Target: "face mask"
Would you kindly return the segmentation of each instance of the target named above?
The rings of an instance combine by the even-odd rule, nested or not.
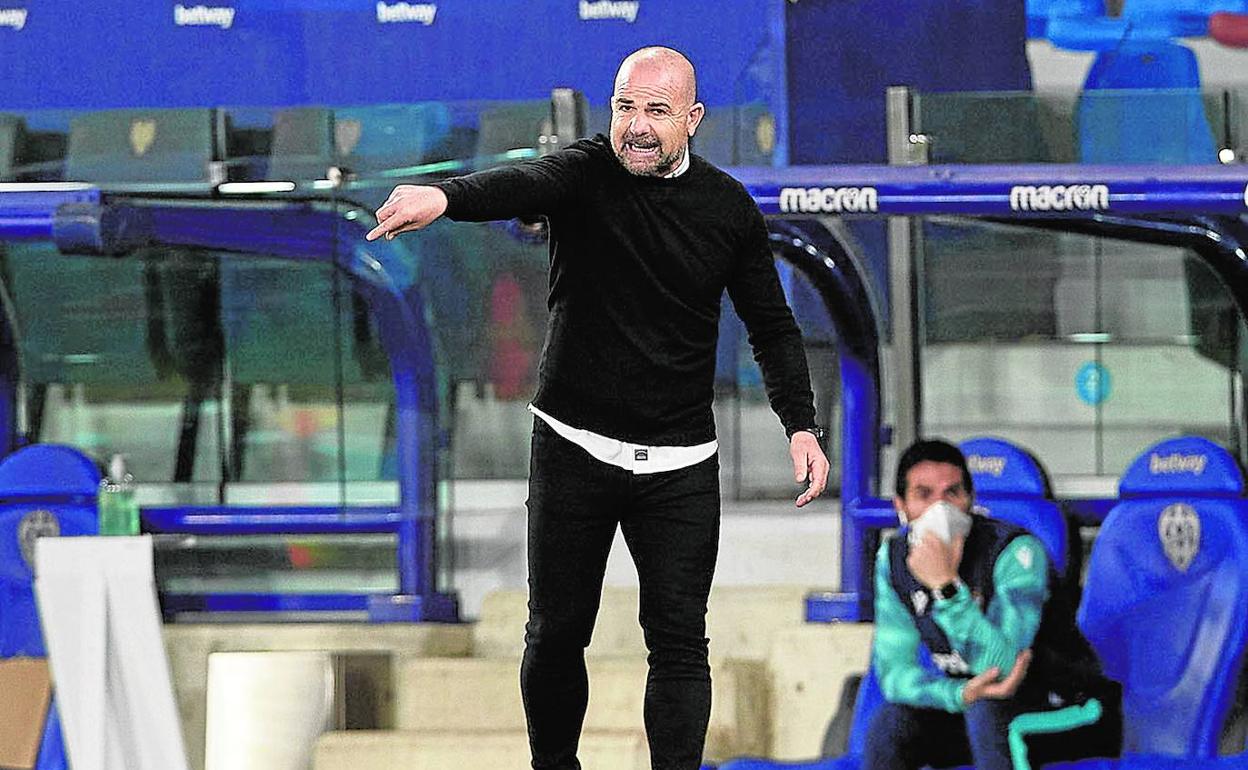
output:
[[[911,523],[907,542],[913,545],[920,541],[928,531],[933,532],[946,544],[950,544],[955,537],[966,536],[971,529],[971,517],[947,501],[942,500],[933,504]]]

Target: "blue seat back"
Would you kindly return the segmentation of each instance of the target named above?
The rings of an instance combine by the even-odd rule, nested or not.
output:
[[[1077,124],[1081,163],[1211,163],[1217,161],[1214,140],[1201,98],[1199,68],[1194,53],[1185,46],[1163,40],[1143,42],[1119,42],[1111,49],[1099,53],[1090,70],[1077,109]]]
[[[1138,457],[1120,480],[1120,501],[1105,519],[1091,556],[1077,623],[1101,659],[1106,675],[1123,684],[1124,752],[1175,757],[1208,758],[1217,754],[1218,739],[1233,699],[1248,632],[1248,502],[1241,497],[1244,477],[1229,453],[1203,438],[1181,438],[1160,442]]]
[[[1058,574],[1064,574],[1067,566],[1069,548],[1067,523],[1056,503],[1051,500],[1045,474],[1035,459],[1025,450],[1001,438],[983,437],[966,440],[960,444],[972,476],[976,502],[991,516],[1022,527],[1041,540]]]
[[[100,475],[93,462],[73,448],[54,445],[36,445],[21,449],[0,462],[0,658],[22,655],[43,656],[45,652],[33,592],[33,544],[36,537],[46,535],[84,535],[97,533],[95,497]]]

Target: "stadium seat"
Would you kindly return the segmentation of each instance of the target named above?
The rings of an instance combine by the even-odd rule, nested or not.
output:
[[[749,103],[747,104],[708,108],[693,139],[694,152],[718,166],[771,166],[776,142],[776,126],[774,117],[765,103]]]
[[[334,165],[334,150],[333,135],[334,131],[333,112],[328,109],[316,107],[300,107],[279,110],[274,115],[267,178],[277,180],[305,181],[325,178],[329,167]]]
[[[1050,492],[1044,471],[1030,454],[1017,446],[999,438],[984,437],[966,440],[959,445],[967,459],[974,486],[976,503],[990,516],[1021,526],[1040,539],[1059,574],[1064,574],[1068,560],[1068,529],[1066,521],[1057,505],[1049,498]]]
[[[1077,623],[1102,660],[1105,674],[1123,684],[1124,766],[1164,763],[1165,759],[1212,760],[1217,756],[1219,738],[1234,698],[1248,634],[1248,504],[1243,498],[1244,478],[1230,453],[1204,438],[1166,439],[1142,453],[1120,479],[1120,503],[1108,514],[1092,552]]]
[[[35,445],[18,450],[0,462],[0,659],[25,656],[47,657],[33,591],[32,562],[34,541],[39,536],[66,536],[95,534],[97,530],[95,497],[101,474],[92,461],[73,448],[54,445]],[[67,766],[54,698],[44,725],[35,770],[64,770]]]
[[[1099,53],[1089,73],[1077,109],[1076,120],[1081,163],[1211,163],[1217,160],[1213,136],[1201,98],[1198,64],[1192,50],[1171,42],[1153,42],[1121,42],[1115,49]]]
[[[1209,36],[1224,46],[1239,48],[1248,48],[1248,9],[1242,12],[1221,12],[1211,15],[1209,25]]]
[[[5,181],[13,179],[19,142],[23,131],[24,122],[19,116],[0,114],[0,181]]]
[[[127,184],[132,183],[208,183],[212,180],[210,163],[224,158],[224,131],[221,114],[214,109],[127,109],[85,113],[74,118],[71,123],[66,156],[66,179],[72,181]]]
[[[442,159],[440,150],[450,131],[451,117],[448,107],[439,101],[413,104],[385,105],[338,109],[334,114],[333,137],[335,153],[340,164],[362,176],[381,171],[410,167]]]

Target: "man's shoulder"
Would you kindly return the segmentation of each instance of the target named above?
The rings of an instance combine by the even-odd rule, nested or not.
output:
[[[591,137],[578,139],[565,148],[560,152],[595,162],[611,161],[614,157],[608,139],[600,133]]]
[[[723,189],[727,193],[737,196],[752,204],[753,200],[745,186],[737,179],[711,162],[696,153],[691,153],[691,170],[699,174],[707,183]]]

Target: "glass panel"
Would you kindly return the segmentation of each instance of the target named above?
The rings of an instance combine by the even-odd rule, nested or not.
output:
[[[204,305],[215,307],[215,262],[197,255],[152,249],[123,260],[65,256],[48,244],[6,244],[3,267],[21,334],[19,352],[23,377],[28,389],[26,422],[30,441],[64,443],[76,446],[104,464],[115,453],[125,454],[132,472],[143,486],[159,485],[158,499],[171,502],[214,502],[222,475],[220,388],[221,339],[214,314],[197,314]],[[167,301],[172,293],[182,298],[175,304]]]
[[[760,370],[753,357],[743,325],[725,295],[720,331],[715,410],[721,457],[721,487],[730,499],[786,499],[794,496],[787,439],[767,399]],[[776,259],[781,284],[802,334],[815,400],[817,419],[828,428],[827,449],[830,458],[840,456],[840,377],[835,332],[823,298],[800,270],[782,259]],[[828,484],[834,490],[839,484],[839,464],[834,462]]]
[[[960,440],[974,435],[997,434],[1032,450],[1051,473],[1059,490],[1087,475],[1114,480],[1146,445],[1179,432],[1203,435],[1232,447],[1239,445],[1232,428],[1239,369],[1239,315],[1218,279],[1196,255],[1180,248],[961,220],[933,219],[923,221],[924,320],[922,359],[924,433]]]
[[[1088,90],[1078,93],[1044,92],[976,92],[920,94],[914,95],[915,131],[926,136],[930,163],[1216,163],[1219,149],[1230,146],[1228,100],[1222,91],[1203,92],[1192,89],[1140,89],[1122,90]]]
[[[395,535],[380,535],[187,537],[159,536],[155,562],[160,590],[172,593],[249,592],[280,593],[367,592],[394,593],[398,591],[397,573],[394,568]]]

